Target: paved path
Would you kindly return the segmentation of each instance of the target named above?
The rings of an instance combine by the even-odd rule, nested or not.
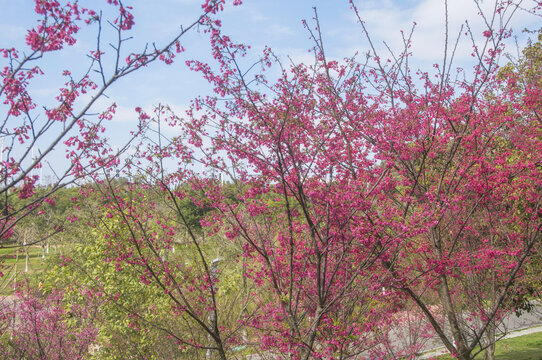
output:
[[[518,317],[513,313],[508,316],[500,327],[501,332],[507,333],[505,334],[504,339],[525,335],[538,332],[542,332],[542,305],[539,304],[535,306],[531,312],[525,313]],[[424,351],[428,351],[418,358],[420,359],[427,359],[448,353],[442,344],[439,339],[435,339],[430,343],[428,343],[424,349]]]
[[[533,327],[521,330],[514,331],[504,336],[503,339],[507,339],[516,337],[530,334],[540,332],[542,332],[542,326],[537,326]],[[443,355],[448,353],[447,349],[443,348],[438,349],[430,352],[423,355],[418,358],[421,359],[427,359],[438,356]]]

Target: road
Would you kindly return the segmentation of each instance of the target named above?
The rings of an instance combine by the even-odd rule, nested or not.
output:
[[[513,313],[506,317],[502,324],[499,328],[501,335],[504,335],[504,338],[511,338],[536,332],[542,332],[542,305],[538,303],[531,312],[522,314],[518,317]],[[428,342],[423,349],[424,355],[420,356],[419,359],[426,359],[443,354],[447,352],[442,343],[439,339],[435,338]]]

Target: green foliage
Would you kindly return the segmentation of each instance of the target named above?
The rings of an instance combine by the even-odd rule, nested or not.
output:
[[[107,240],[95,231],[91,232],[94,241],[73,245],[70,255],[71,261],[56,265],[47,275],[45,287],[49,288],[56,287],[67,289],[66,299],[67,303],[79,303],[87,301],[86,293],[93,293],[95,304],[99,309],[99,315],[97,319],[99,327],[98,343],[100,347],[94,357],[98,359],[123,359],[127,350],[137,353],[150,359],[161,358],[160,349],[156,347],[157,342],[168,343],[149,324],[127,316],[128,312],[144,314],[147,322],[151,323],[167,313],[167,307],[166,296],[154,287],[146,286],[139,281],[137,274],[130,267],[118,272],[113,263],[105,261],[107,252]]]
[[[62,288],[67,291],[65,298],[68,303],[80,303],[88,301],[88,294],[92,293],[98,313],[97,317],[99,332],[94,359],[123,359],[127,351],[148,359],[178,358],[187,359],[195,358],[202,351],[176,342],[174,337],[191,338],[201,343],[208,343],[207,335],[196,326],[190,325],[191,319],[182,312],[176,311],[177,304],[172,297],[179,298],[178,292],[171,296],[151,277],[143,273],[144,267],[117,260],[123,253],[134,252],[134,258],[147,257],[150,266],[157,265],[157,255],[176,269],[174,277],[182,287],[205,275],[199,252],[200,250],[209,265],[214,258],[222,258],[218,267],[220,283],[217,287],[219,306],[234,315],[222,319],[224,326],[235,327],[238,314],[243,303],[240,288],[244,283],[241,268],[236,261],[238,251],[220,235],[206,236],[199,225],[200,216],[211,209],[199,209],[188,197],[180,201],[180,208],[192,231],[198,234],[199,250],[183,229],[186,225],[175,222],[175,213],[166,199],[153,194],[151,189],[147,189],[142,197],[130,198],[130,204],[144,205],[151,197],[154,203],[152,212],[159,215],[163,223],[181,227],[169,245],[154,242],[154,250],[148,247],[136,248],[131,240],[133,235],[120,214],[111,210],[101,214],[95,210],[93,223],[97,225],[89,231],[87,226],[85,236],[71,242],[64,251],[69,257],[59,258],[55,267],[47,273],[45,289]],[[167,236],[159,225],[150,220],[145,229],[154,241]],[[197,296],[203,296],[197,291],[186,291],[183,296],[198,306]],[[206,320],[208,315],[204,312],[201,317]],[[150,211],[143,205],[143,211]]]

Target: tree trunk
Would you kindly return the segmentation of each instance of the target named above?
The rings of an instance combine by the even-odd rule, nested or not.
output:
[[[495,332],[496,330],[495,321],[493,320],[486,330],[486,337],[489,345],[486,349],[484,353],[484,360],[495,360]]]
[[[464,360],[471,360],[470,354],[471,352],[468,348],[463,336],[455,310],[453,306],[452,300],[450,296],[446,277],[441,275],[440,277],[441,281],[439,285],[438,290],[440,301],[443,306],[444,311],[450,327],[454,341],[455,350],[457,351],[457,359]]]
[[[494,318],[488,325],[486,333],[486,336],[489,346],[484,353],[484,360],[495,360],[495,341],[496,323]],[[493,269],[491,276],[491,290],[492,304],[495,304],[496,298],[496,285],[495,272]],[[493,240],[492,243],[493,246]]]
[[[318,306],[315,313],[314,319],[312,323],[309,331],[307,344],[308,346],[302,349],[300,358],[304,360],[308,360],[310,358],[316,337],[317,332],[320,321],[323,313],[322,308]]]
[[[222,360],[227,360],[226,354],[221,344],[220,345],[218,348],[219,359]]]

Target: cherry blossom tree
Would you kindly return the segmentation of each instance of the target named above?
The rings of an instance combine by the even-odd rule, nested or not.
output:
[[[124,33],[135,24],[129,8],[116,1],[107,1],[120,13],[112,25],[118,34],[113,69],[108,72],[101,48],[102,15],[72,4],[36,1],[37,11],[45,20],[27,38],[32,53],[20,60],[15,49],[3,51],[10,64],[4,69],[2,94],[9,108],[2,130],[11,141],[4,163],[2,237],[7,238],[17,223],[49,197],[48,193],[14,209],[10,197],[31,198],[37,180],[31,173],[63,142],[71,165],[57,180],[51,192],[72,180],[118,164],[119,154],[111,150],[101,133],[104,121],[114,115],[114,105],[92,118],[94,103],[115,81],[158,59],[168,63],[181,47],[178,38],[199,23],[209,35],[214,64],[193,60],[186,63],[212,84],[217,95],[197,98],[184,116],[160,105],[152,117],[138,107],[140,145],[125,167],[128,182],[114,182],[107,171],[96,183],[104,204],[93,230],[105,274],[76,279],[129,314],[131,328],[154,327],[191,354],[227,359],[243,346],[257,347],[261,354],[296,359],[344,359],[360,356],[383,359],[415,356],[425,338],[435,333],[454,357],[469,360],[483,350],[491,358],[501,319],[518,304],[514,299],[524,295],[523,276],[541,238],[541,172],[540,81],[520,85],[514,72],[498,71],[511,17],[528,5],[511,1],[496,1],[492,14],[479,12],[485,27],[481,44],[467,23],[460,35],[472,40],[473,70],[452,75],[456,44],[450,43],[446,22],[443,60],[430,71],[413,71],[409,63],[411,36],[404,36],[404,50],[385,59],[378,53],[361,15],[351,3],[371,50],[364,59],[331,60],[326,52],[317,15],[305,26],[314,43],[312,64],[285,64],[268,48],[248,70],[241,66],[250,50],[224,34],[212,14],[220,10],[223,2],[205,2],[201,17],[164,47],[130,54],[123,65]],[[50,52],[74,43],[77,17],[98,27],[98,45],[91,55],[89,72],[78,80],[70,79],[58,98],[60,105],[38,114],[27,85],[40,68],[28,68]],[[134,277],[159,297],[172,316],[163,318],[132,306],[111,289],[111,278],[133,285]],[[30,145],[61,127],[49,148],[33,160],[29,148],[18,152],[15,144]],[[393,341],[390,330],[393,326],[403,326],[415,341],[404,345]],[[160,130],[163,124],[179,129],[179,135],[168,139]],[[188,208],[202,215],[198,223],[191,220]],[[539,17],[541,4],[535,1],[531,13]],[[142,132],[151,119],[157,132]],[[25,120],[14,130],[9,130],[13,119]],[[78,101],[85,92],[94,94],[88,102]],[[167,161],[177,164],[168,172]],[[61,265],[73,263],[68,256]]]
[[[140,50],[131,45],[130,32],[135,25],[132,8],[117,0],[107,0],[105,11],[83,8],[77,2],[35,0],[35,10],[38,20],[37,26],[27,32],[25,49],[7,48],[0,50],[4,60],[1,76],[0,94],[2,98],[4,115],[0,128],[2,142],[1,157],[0,191],[2,211],[0,219],[0,247],[20,246],[11,242],[14,230],[29,215],[41,215],[40,207],[43,202],[55,206],[52,193],[80,179],[94,178],[101,182],[99,171],[118,165],[120,156],[131,144],[133,140],[144,133],[147,127],[148,116],[138,107],[134,113],[134,120],[139,119],[130,140],[118,150],[113,150],[105,134],[106,122],[115,116],[116,105],[113,101],[107,108],[101,108],[101,103],[115,83],[158,60],[171,65],[176,55],[184,51],[180,40],[186,33],[197,27],[219,26],[219,22],[211,17],[223,9],[224,1],[202,1],[200,14],[162,46],[153,43]],[[22,328],[3,328],[4,322],[10,315],[2,319],[2,328],[13,340],[11,349],[20,356],[44,358],[55,352],[63,358],[77,358],[90,343],[85,342],[79,351],[69,344],[69,337],[81,340],[75,329],[54,333],[54,329],[62,329],[66,322],[60,300],[47,298],[44,303],[30,296],[27,300],[17,300],[17,308],[13,316],[33,316]],[[33,80],[45,75],[40,67],[52,52],[60,52],[76,43],[79,30],[84,26],[94,27],[96,34],[96,44],[85,56],[88,65],[81,75],[66,68],[61,74],[66,80],[55,98],[56,105],[41,105],[35,101]],[[50,167],[56,176],[44,191],[37,191],[39,169],[53,161],[59,150],[65,150],[66,167]],[[49,229],[44,236],[29,241],[24,245],[31,245],[44,240],[63,229],[58,227]],[[58,347],[60,343],[67,348],[66,353]],[[77,221],[75,215],[69,215],[68,220]],[[27,337],[32,331],[38,337]],[[34,328],[25,328],[27,323]],[[235,0],[234,5],[242,3]],[[34,151],[39,146],[41,151]]]
[[[114,151],[103,134],[105,130],[105,122],[114,116],[116,106],[113,102],[105,109],[99,109],[98,104],[115,82],[143,68],[154,61],[162,61],[169,65],[176,55],[184,50],[180,42],[181,37],[196,26],[205,26],[207,15],[219,11],[223,5],[223,1],[206,1],[202,6],[202,13],[193,23],[183,28],[167,43],[160,47],[155,45],[139,50],[130,48],[130,31],[135,24],[132,8],[117,0],[109,0],[105,5],[113,8],[113,18],[108,20],[102,11],[83,8],[77,3],[35,0],[35,14],[38,18],[37,26],[28,30],[25,49],[7,48],[0,49],[4,61],[0,91],[2,97],[4,114],[0,129],[2,140],[2,155],[1,178],[2,212],[0,238],[7,239],[20,219],[32,212],[55,190],[81,177],[118,162],[119,155],[125,148]],[[60,52],[76,43],[78,32],[83,25],[96,28],[96,47],[87,50],[86,58],[89,67],[81,74],[76,74],[65,68],[62,74],[66,81],[55,97],[56,105],[42,106],[34,100],[32,83],[36,78],[45,76],[40,67],[52,52]],[[36,169],[47,166],[54,149],[65,148],[68,167],[61,169],[51,169],[56,172],[48,193],[35,197],[27,203],[13,208],[12,196],[27,200],[34,194],[39,178]],[[135,129],[136,134],[145,128],[145,118],[140,118],[140,126]],[[106,27],[113,29],[112,39],[107,38]],[[112,45],[106,50],[106,42]],[[134,119],[138,119],[138,114],[134,112]],[[41,150],[35,152],[38,145]]]
[[[238,190],[232,196],[219,186],[206,189],[208,201],[216,208],[213,221],[204,222],[209,230],[221,226],[225,236],[242,246],[247,264],[247,276],[258,284],[263,294],[261,311],[248,323],[263,339],[262,349],[300,359],[315,357],[344,359],[371,350],[374,356],[386,356],[374,346],[380,342],[383,329],[390,324],[390,315],[397,311],[402,294],[384,294],[380,279],[387,273],[379,265],[381,257],[401,238],[394,236],[379,237],[375,231],[388,223],[372,220],[379,211],[396,211],[387,203],[384,189],[389,188],[388,170],[381,166],[378,159],[369,157],[370,145],[350,127],[339,96],[362,100],[354,81],[365,73],[364,67],[351,58],[346,65],[326,61],[320,38],[316,36],[315,65],[293,65],[287,69],[275,58],[283,73],[273,86],[262,75],[250,76],[239,68],[237,60],[245,54],[246,48],[233,42],[217,30],[211,34],[214,54],[220,68],[216,73],[206,64],[195,61],[190,63],[193,69],[201,72],[213,84],[218,95],[227,98],[223,107],[218,105],[216,98],[199,98],[183,124],[187,138],[177,139],[170,145],[187,158],[199,155],[180,146],[187,142],[202,149],[197,160],[209,168],[226,173]],[[274,59],[271,51],[267,50],[260,64],[268,67]]]
[[[471,81],[452,81],[449,70],[449,60],[445,57],[436,81],[429,79],[428,74],[420,74],[425,84],[422,92],[414,91],[415,87],[403,76],[406,72],[385,73],[381,66],[378,75],[389,99],[391,117],[364,122],[376,144],[375,152],[393,172],[394,188],[386,193],[397,212],[395,225],[381,230],[381,236],[391,233],[404,239],[391,253],[394,257],[381,263],[389,271],[391,287],[406,294],[417,303],[449,351],[461,359],[471,359],[478,353],[487,349],[486,356],[491,358],[499,321],[514,305],[512,300],[524,291],[520,279],[540,237],[540,149],[539,101],[531,101],[539,91],[539,85],[520,92],[506,80],[498,80],[497,62],[503,50],[503,41],[509,35],[506,25],[517,9],[517,4],[497,1],[493,15],[481,14],[488,27],[484,32],[485,42],[474,47],[473,54],[478,61]],[[428,304],[440,303],[440,308],[430,310]],[[439,311],[445,318],[444,324],[437,321]],[[388,212],[378,216],[393,221]],[[534,10],[540,12],[540,4],[536,3]]]
[[[51,196],[57,190],[87,176],[97,176],[98,170],[118,164],[120,155],[128,149],[132,140],[147,129],[146,119],[142,113],[134,112],[134,120],[139,119],[139,125],[134,127],[131,139],[124,144],[110,144],[105,133],[106,123],[114,117],[117,105],[112,101],[104,106],[109,91],[115,83],[154,62],[160,61],[170,65],[177,54],[185,51],[180,41],[184,35],[196,27],[206,27],[210,15],[218,12],[225,6],[223,1],[204,1],[199,15],[164,44],[153,43],[140,48],[133,44],[131,32],[135,22],[131,7],[118,0],[103,1],[103,10],[84,8],[78,2],[35,0],[34,15],[37,19],[36,26],[28,30],[25,40],[27,46],[19,48],[11,47],[0,49],[3,60],[1,74],[0,91],[3,119],[0,123],[0,192],[2,213],[0,217],[0,247],[17,247],[21,245],[11,241],[16,227],[24,218],[33,213],[37,214],[42,203],[55,204]],[[39,98],[35,82],[44,77],[54,78],[55,74],[45,74],[42,70],[43,65],[56,53],[61,53],[76,44],[79,31],[83,27],[90,27],[96,32],[95,46],[88,49],[78,63],[87,65],[83,70],[71,69],[72,64],[67,64],[61,75],[65,79],[52,100]],[[61,231],[63,227],[52,227],[41,236],[24,245],[30,245],[43,241]],[[46,190],[37,192],[36,188],[43,180],[40,176],[44,167],[55,175],[49,177]],[[53,166],[52,162],[56,163],[65,151],[65,166]]]
[[[404,38],[405,50],[386,61],[377,52],[360,15],[352,4],[371,47],[367,60],[346,59],[342,63],[327,59],[316,15],[316,29],[306,27],[315,41],[315,63],[284,65],[267,48],[260,62],[246,71],[239,64],[247,49],[215,30],[211,36],[217,67],[196,61],[189,64],[214,85],[217,97],[197,98],[184,123],[189,142],[202,151],[187,154],[229,177],[241,189],[235,200],[216,190],[207,195],[217,209],[215,221],[207,225],[224,224],[227,237],[242,244],[245,256],[254,262],[247,275],[274,294],[263,317],[253,326],[267,330],[263,346],[300,358],[319,357],[342,358],[343,352],[371,347],[376,326],[386,322],[386,316],[373,317],[372,301],[389,305],[407,298],[415,303],[449,351],[460,359],[471,359],[479,352],[488,349],[489,358],[500,319],[514,307],[512,298],[521,292],[521,278],[540,236],[540,158],[539,83],[520,90],[498,76],[498,62],[510,33],[507,26],[521,4],[498,0],[491,14],[479,13],[486,27],[480,44],[468,25],[462,30],[473,42],[474,70],[454,78],[451,72],[456,45],[450,44],[447,36],[442,64],[435,65],[436,72],[413,72],[409,65],[410,38]],[[275,82],[254,69],[276,65],[282,72]],[[380,288],[388,289],[386,302],[379,297]],[[538,16],[541,5],[535,1],[531,12]],[[391,314],[398,309],[391,306],[381,313]],[[343,348],[343,333],[349,341]]]
[[[97,329],[94,323],[94,317],[97,313],[96,308],[76,304],[66,307],[62,300],[63,294],[56,292],[42,294],[37,291],[19,289],[13,304],[0,304],[0,338],[4,344],[0,352],[3,358],[48,359],[84,359],[97,336]],[[88,292],[80,295],[88,297]]]

